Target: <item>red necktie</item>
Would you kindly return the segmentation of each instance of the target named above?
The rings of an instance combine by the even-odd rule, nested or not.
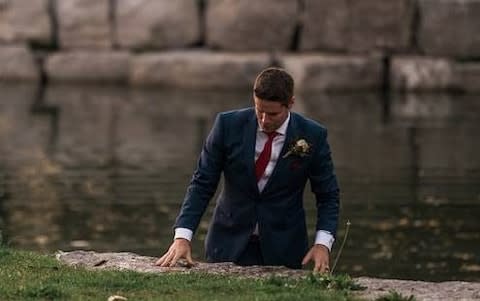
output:
[[[257,182],[258,182],[264,173],[267,166],[270,160],[272,147],[272,143],[274,138],[278,133],[277,132],[273,132],[271,133],[265,133],[268,135],[268,139],[264,146],[263,150],[262,151],[255,164],[255,171]]]

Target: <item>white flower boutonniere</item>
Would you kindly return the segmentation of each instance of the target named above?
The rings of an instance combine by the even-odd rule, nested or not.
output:
[[[283,158],[287,158],[289,155],[293,155],[303,157],[307,156],[310,153],[311,149],[311,144],[310,144],[304,139],[300,139],[298,140],[292,144],[287,152],[283,157]]]

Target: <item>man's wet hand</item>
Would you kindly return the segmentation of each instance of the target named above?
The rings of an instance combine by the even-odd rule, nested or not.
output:
[[[185,239],[179,238],[176,238],[169,248],[169,249],[161,258],[156,261],[155,265],[163,267],[171,267],[175,266],[179,259],[185,259],[189,265],[194,265],[191,255],[191,245],[189,241]]]

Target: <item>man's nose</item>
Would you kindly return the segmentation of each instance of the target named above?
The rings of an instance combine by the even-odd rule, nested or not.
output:
[[[262,118],[262,122],[266,122],[269,121],[268,115],[264,113],[263,113],[261,117]]]

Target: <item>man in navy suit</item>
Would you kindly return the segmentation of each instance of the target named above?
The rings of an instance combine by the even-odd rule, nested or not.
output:
[[[293,268],[299,268],[310,261],[314,261],[314,271],[329,272],[329,255],[337,229],[339,209],[339,191],[329,148],[326,129],[318,123],[291,111],[295,98],[293,94],[294,83],[292,78],[285,70],[277,68],[267,68],[259,74],[254,84],[254,107],[221,113],[217,116],[212,129],[207,138],[175,225],[175,238],[169,249],[155,264],[162,266],[174,266],[181,257],[193,265],[190,241],[210,200],[215,193],[222,171],[224,178],[224,187],[218,198],[205,243],[207,262],[232,262],[242,265],[282,265]],[[303,201],[304,188],[308,179],[316,199],[317,209],[316,238],[313,246],[309,249]]]

